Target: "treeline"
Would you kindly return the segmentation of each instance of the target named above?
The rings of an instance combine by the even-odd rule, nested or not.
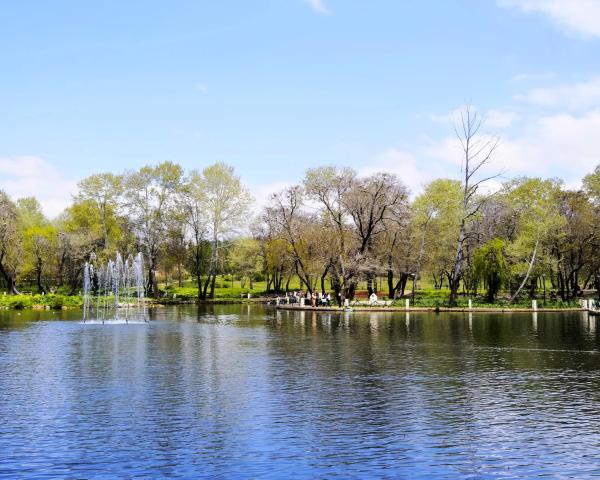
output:
[[[417,279],[428,276],[438,290],[460,284],[458,294],[476,295],[484,292],[491,303],[502,288],[513,300],[520,295],[556,295],[565,301],[577,297],[586,288],[600,289],[600,167],[583,179],[584,190],[566,190],[561,181],[556,179],[520,178],[505,182],[499,191],[490,195],[475,195],[473,206],[464,204],[464,183],[448,179],[434,180],[411,202],[406,187],[396,176],[382,173],[359,179],[353,170],[325,167],[310,170],[301,184],[289,188],[275,196],[262,217],[260,243],[267,253],[267,265],[276,288],[294,272],[310,290],[331,288],[342,298],[352,298],[359,282],[366,280],[369,293],[377,289],[376,278],[387,277],[386,293],[391,299],[404,295],[407,285],[413,290]],[[456,259],[462,263],[457,283]],[[458,252],[462,222],[464,231]]]
[[[13,294],[22,289],[40,292],[59,291],[72,294],[80,291],[83,265],[93,252],[102,261],[120,252],[125,255],[144,252],[148,277],[147,294],[160,296],[159,284],[167,280],[181,283],[191,279],[198,285],[198,299],[214,298],[217,275],[232,274],[242,281],[265,281],[267,292],[287,292],[293,279],[299,278],[303,289],[312,291],[333,291],[338,302],[355,296],[359,282],[366,282],[369,293],[378,290],[377,279],[387,279],[384,295],[394,299],[416,289],[418,280],[429,279],[437,289],[450,289],[449,304],[455,303],[458,295],[485,295],[491,303],[501,291],[511,300],[524,296],[555,295],[565,301],[578,297],[584,289],[600,289],[600,166],[583,178],[582,189],[567,189],[559,179],[519,178],[507,181],[494,193],[483,193],[480,187],[490,176],[481,174],[497,145],[496,139],[480,135],[478,118],[467,111],[459,130],[464,154],[461,180],[438,179],[428,183],[419,195],[411,199],[408,188],[397,176],[384,172],[361,178],[350,168],[322,167],[308,170],[301,182],[273,195],[260,213],[253,218],[251,197],[232,168],[219,162],[200,171],[184,172],[180,166],[168,162],[117,175],[109,173],[95,174],[81,181],[72,203],[57,219],[47,219],[34,197],[13,201],[0,191],[0,285]]]
[[[179,282],[191,275],[199,284],[198,298],[213,297],[216,277],[236,257],[224,254],[231,246],[231,240],[245,223],[251,198],[232,168],[219,162],[202,170],[185,173],[179,165],[167,162],[153,167],[149,166],[119,175],[105,173],[93,175],[81,181],[72,204],[57,218],[51,221],[45,217],[36,198],[26,198],[13,201],[0,190],[0,280],[9,293],[16,294],[21,288],[34,289],[41,293],[53,291],[74,294],[81,289],[83,266],[93,253],[99,261],[113,258],[118,251],[125,256],[142,251],[145,256],[148,279],[146,289],[149,296],[159,296],[159,277],[176,275]],[[243,239],[235,243],[244,246]]]

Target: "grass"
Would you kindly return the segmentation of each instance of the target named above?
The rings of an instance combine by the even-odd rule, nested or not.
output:
[[[82,308],[82,300],[80,296],[71,296],[64,294],[26,294],[13,296],[0,294],[0,309],[41,309]],[[261,297],[266,295],[266,282],[254,282],[251,290],[248,281],[243,287],[239,281],[232,282],[228,277],[218,277],[215,286],[215,296],[214,301],[240,301],[247,298],[248,293],[253,298]],[[416,307],[441,308],[448,307],[449,289],[435,289],[429,284],[425,282],[420,282],[420,289],[415,292],[414,302],[410,290],[404,295],[411,300],[410,305]],[[192,302],[197,300],[197,287],[195,283],[189,280],[180,287],[173,283],[169,285],[161,284],[160,289],[166,295],[159,301],[163,303],[169,303]],[[502,308],[531,308],[531,300],[527,298],[520,299],[510,304],[505,296],[501,296],[492,304],[486,302],[483,296],[472,297],[473,307]],[[550,301],[538,299],[538,308],[571,308],[580,306],[578,299],[564,302],[559,299]],[[366,300],[366,282],[361,282],[358,287],[357,297],[361,300]],[[463,308],[468,307],[469,296],[459,296],[456,307]],[[295,277],[290,283],[290,290],[300,290],[299,280]],[[381,301],[387,299],[385,281],[378,296]],[[393,306],[405,307],[405,299],[394,300]]]
[[[72,296],[57,294],[49,294],[45,295],[39,294],[21,294],[19,295],[4,295],[0,296],[0,308],[5,309],[51,309],[78,308],[82,308],[82,299],[78,296]]]

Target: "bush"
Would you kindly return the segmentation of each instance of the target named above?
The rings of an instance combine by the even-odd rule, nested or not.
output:
[[[26,294],[19,295],[8,295],[0,296],[0,307],[8,309],[14,309],[18,310],[37,307],[38,308],[45,308],[60,309],[64,307],[73,308],[78,308],[82,307],[82,301],[81,297],[56,294],[41,295],[41,294],[30,295]]]

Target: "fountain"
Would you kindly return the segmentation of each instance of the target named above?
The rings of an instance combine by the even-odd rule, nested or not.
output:
[[[91,255],[89,261],[85,263],[83,274],[83,323],[147,323],[146,305],[144,300],[145,284],[144,264],[142,252],[134,256],[130,255],[124,260],[118,252],[115,258],[104,264],[99,263],[95,254]]]

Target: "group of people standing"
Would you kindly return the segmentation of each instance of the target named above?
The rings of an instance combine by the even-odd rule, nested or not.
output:
[[[309,304],[313,307],[320,306],[331,306],[331,293],[324,294],[321,292],[312,292],[312,294],[308,291],[305,293],[301,291],[296,291],[290,296],[288,296],[290,303],[301,303],[300,301],[303,297],[305,300],[305,304]]]

